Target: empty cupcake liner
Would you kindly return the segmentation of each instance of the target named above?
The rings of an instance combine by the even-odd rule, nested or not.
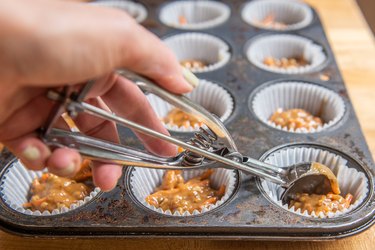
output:
[[[213,188],[218,190],[221,185],[225,185],[225,194],[221,199],[214,204],[204,208],[201,211],[195,210],[191,214],[188,210],[182,214],[176,211],[173,214],[170,210],[164,211],[160,208],[151,205],[146,202],[146,197],[155,192],[162,182],[164,174],[166,170],[141,168],[134,168],[131,173],[130,180],[130,188],[135,198],[145,207],[154,211],[165,215],[180,216],[189,216],[203,214],[225,203],[233,194],[237,183],[238,177],[235,171],[233,170],[221,168],[215,169],[213,174],[209,178],[212,189]],[[207,170],[186,170],[182,172],[185,182],[192,178],[200,175]]]
[[[211,35],[200,33],[183,33],[185,34],[176,35],[168,38],[164,40],[165,44],[173,51],[179,61],[188,60],[199,60],[207,63],[208,65],[203,68],[199,69],[192,70],[192,72],[196,73],[212,71],[217,69],[223,66],[229,61],[230,57],[229,46],[225,42],[218,38]]]
[[[24,209],[23,206],[24,203],[28,202],[28,196],[32,181],[36,178],[40,178],[44,171],[35,171],[27,170],[19,160],[13,160],[8,166],[1,178],[0,183],[0,195],[4,202],[11,208],[16,211],[27,215],[40,216],[48,216],[60,214],[68,212],[73,210],[85,204],[91,200],[100,192],[100,188],[95,188],[88,196],[81,200],[73,204],[69,208],[65,207],[60,209],[56,209],[51,212],[47,211],[32,211],[29,209]]]
[[[147,17],[147,11],[145,7],[142,4],[124,0],[123,1],[115,0],[101,0],[103,1],[98,1],[91,3],[90,4],[107,7],[120,9],[125,11],[130,15],[139,23],[143,22]]]
[[[301,82],[281,82],[266,87],[257,92],[250,104],[254,113],[263,122],[268,125],[281,130],[298,133],[309,133],[318,132],[331,127],[336,124],[343,116],[345,112],[345,106],[344,102],[340,96],[331,90],[312,84]],[[315,116],[320,117],[323,121],[323,126],[319,126],[318,128],[309,130],[299,128],[295,130],[290,129],[277,125],[269,120],[272,115],[278,108],[282,108],[284,111],[290,109],[303,109]]]
[[[209,81],[201,79],[199,85],[192,92],[187,94],[186,96],[196,103],[202,106],[206,109],[220,118],[223,122],[232,114],[234,106],[234,102],[232,96],[225,89],[218,85]],[[175,107],[172,105],[155,95],[149,94],[147,98],[159,118],[162,119]],[[165,126],[168,130],[180,132],[191,132],[200,130],[198,125],[183,127],[171,124],[165,124]]]
[[[317,215],[314,211],[310,216],[306,210],[301,214],[301,209],[295,210],[294,206],[289,209],[287,204],[282,205],[280,198],[284,190],[281,186],[265,180],[261,180],[261,186],[268,197],[279,206],[291,212],[301,215],[309,217],[330,218],[340,216],[353,210],[359,206],[365,199],[369,191],[369,185],[368,180],[364,173],[348,166],[348,161],[344,158],[331,152],[313,147],[294,147],[292,148],[280,149],[268,156],[264,161],[270,164],[281,167],[304,162],[318,162],[330,168],[337,178],[341,193],[340,195],[344,197],[348,193],[352,194],[354,202],[350,206],[350,207],[342,211],[332,212],[325,214],[321,212]]]
[[[311,40],[297,35],[288,35],[273,35],[263,36],[252,41],[250,43],[246,51],[247,57],[251,63],[264,70],[277,73],[286,74],[299,74],[311,72],[315,70],[325,62],[327,58],[325,53],[323,47],[315,43]],[[303,66],[285,68],[281,68],[264,64],[264,61],[268,56],[276,59],[287,58],[304,58],[308,63]]]
[[[244,21],[256,27],[265,29],[274,30],[294,30],[303,28],[307,26],[312,22],[313,18],[313,14],[311,9],[307,5],[297,1],[264,0],[258,0],[247,3],[244,7],[241,14]],[[273,17],[274,21],[284,24],[281,26],[276,26],[268,25],[261,22],[269,17]]]
[[[219,25],[227,21],[230,15],[230,8],[226,5],[222,3],[215,1],[177,1],[170,3],[166,5],[161,9],[159,19],[160,17],[161,22],[168,26],[188,30],[197,30],[211,28]]]

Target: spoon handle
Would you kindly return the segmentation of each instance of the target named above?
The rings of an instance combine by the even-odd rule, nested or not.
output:
[[[275,183],[280,182],[277,184],[287,185],[289,181],[286,177],[286,171],[282,168],[263,162],[253,158],[248,157],[244,157],[243,162],[243,164],[253,169],[255,169],[261,172],[263,176],[259,176],[271,181]],[[273,176],[270,179],[269,176]],[[280,181],[274,181],[278,179]]]

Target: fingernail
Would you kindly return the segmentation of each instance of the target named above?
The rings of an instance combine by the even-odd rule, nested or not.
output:
[[[65,168],[59,169],[56,173],[57,175],[64,176],[71,176],[75,173],[76,169],[76,164],[73,162],[69,163]]]
[[[193,88],[196,88],[199,84],[199,79],[190,71],[184,67],[182,67],[182,72],[185,79]]]
[[[29,161],[33,161],[37,160],[41,157],[41,153],[37,147],[33,146],[28,146],[23,150],[22,155],[25,159],[25,160]]]

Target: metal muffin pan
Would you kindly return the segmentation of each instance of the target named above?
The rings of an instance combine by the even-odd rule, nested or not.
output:
[[[282,31],[271,31],[254,27],[245,22],[241,17],[241,11],[247,1],[224,1],[231,10],[230,18],[224,23],[216,27],[197,31],[218,37],[230,45],[231,57],[228,63],[219,69],[210,72],[198,73],[198,77],[217,83],[226,89],[234,97],[234,109],[232,115],[224,122],[235,139],[241,153],[261,160],[274,151],[281,148],[307,145],[334,152],[348,160],[349,166],[361,171],[368,180],[369,191],[362,204],[355,209],[339,217],[326,219],[310,218],[292,213],[270,201],[259,184],[260,179],[240,172],[237,185],[231,198],[219,207],[200,215],[181,217],[164,215],[151,210],[136,201],[130,189],[130,178],[132,167],[124,168],[124,175],[114,190],[99,195],[86,204],[64,214],[48,216],[30,216],[17,212],[8,206],[0,198],[0,225],[5,230],[19,235],[36,236],[49,236],[78,237],[82,236],[190,238],[280,240],[317,240],[336,239],[356,234],[370,227],[375,222],[375,199],[374,188],[375,166],[333,55],[317,13],[313,10],[313,21],[304,28],[286,32]],[[320,85],[339,94],[345,105],[345,115],[333,126],[316,133],[291,133],[273,128],[260,121],[251,110],[248,105],[256,90],[263,86],[284,81],[299,81]],[[322,46],[327,57],[324,66],[317,71],[301,74],[288,75],[264,71],[249,62],[246,56],[246,43],[256,36],[269,34],[296,34],[310,39]],[[140,1],[148,10],[148,18],[141,24],[161,38],[183,33],[187,31],[166,26],[159,20],[159,14],[166,2],[160,0]],[[119,128],[122,143],[132,146],[141,147],[139,143],[128,129]],[[0,161],[0,181],[6,171],[7,165],[14,157],[8,152],[3,152]],[[187,140],[191,137],[192,133],[171,132],[174,136]]]

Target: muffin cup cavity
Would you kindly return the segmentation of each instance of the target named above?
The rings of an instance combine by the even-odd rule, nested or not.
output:
[[[196,60],[201,61],[205,63],[204,67],[196,69],[190,70],[195,73],[199,73],[212,71],[217,69],[225,65],[229,61],[231,54],[230,56],[229,46],[225,42],[218,38],[211,35],[200,33],[185,33],[166,38],[164,41],[167,46],[173,51],[177,58],[180,62],[186,60]]]
[[[225,89],[218,85],[209,81],[205,80],[200,80],[199,86],[192,91],[193,92],[187,94],[186,96],[196,103],[202,106],[206,109],[220,118],[220,120],[224,122],[232,114],[234,106],[234,102],[232,96]],[[175,107],[172,105],[155,95],[149,94],[147,98],[159,118],[162,119],[167,116],[170,111]],[[178,132],[193,132],[199,130],[199,125],[195,124],[195,126],[178,126],[174,124],[165,124],[165,126],[168,130]]]
[[[93,5],[100,6],[114,8],[120,9],[125,11],[131,16],[139,23],[143,22],[147,17],[147,11],[145,7],[142,4],[124,0],[123,1],[115,0],[108,0],[106,1],[99,1],[91,3],[89,3]]]
[[[165,171],[166,170],[141,168],[134,168],[130,175],[130,189],[136,200],[146,208],[164,215],[177,216],[189,216],[202,214],[207,212],[224,204],[233,194],[237,185],[238,177],[235,171],[233,170],[221,168],[215,169],[213,174],[209,177],[210,183],[212,188],[217,189],[222,185],[225,185],[225,194],[221,199],[214,204],[203,208],[202,211],[194,210],[191,214],[188,210],[181,214],[177,210],[173,213],[169,210],[164,211],[160,208],[151,205],[146,202],[146,197],[155,192],[157,187],[161,185]],[[183,177],[186,181],[202,174],[207,170],[186,170],[181,172]]]
[[[258,0],[247,3],[244,7],[241,14],[243,20],[247,23],[253,26],[260,28],[272,30],[283,30],[287,31],[300,29],[306,27],[312,22],[313,18],[313,14],[311,9],[307,5],[297,1],[264,0]]]
[[[284,82],[276,83],[261,89],[256,93],[250,103],[251,108],[257,117],[264,123],[274,128],[289,132],[302,133],[310,133],[319,132],[333,126],[339,122],[345,113],[345,103],[339,95],[332,91],[323,87],[313,84],[301,82],[292,82]],[[295,109],[302,109],[322,119],[324,125],[308,130],[305,128],[289,129],[276,124],[270,120],[270,117],[280,108],[284,110]]]
[[[51,212],[47,211],[32,211],[29,209],[22,208],[24,203],[28,202],[29,192],[33,179],[42,177],[43,171],[35,171],[27,170],[19,160],[15,160],[10,162],[0,180],[0,195],[2,200],[12,209],[23,214],[37,216],[48,216],[66,213],[84,205],[94,198],[100,191],[100,189],[96,188],[87,196],[83,199],[73,204],[69,207],[64,207],[60,209],[56,209]]]
[[[323,47],[315,43],[311,40],[300,36],[282,34],[284,35],[268,35],[257,38],[250,42],[246,50],[247,59],[256,66],[264,70],[271,72],[283,74],[302,74],[312,72],[318,69],[327,59]],[[277,59],[301,59],[307,62],[306,64],[290,67],[279,67],[267,64],[265,62],[268,58]]]
[[[227,21],[230,15],[230,9],[226,4],[215,1],[195,1],[191,0],[189,1],[177,1],[167,4],[161,9],[159,19],[160,17],[161,22],[168,26],[181,29],[188,30],[198,30],[210,28],[220,25]]]
[[[302,214],[301,209],[295,210],[295,207],[288,208],[288,204],[282,205],[280,198],[284,190],[281,186],[265,180],[260,180],[260,185],[266,195],[272,201],[279,206],[291,212],[308,217],[331,218],[341,216],[355,209],[362,204],[369,191],[369,183],[365,174],[354,168],[348,166],[348,160],[341,156],[326,150],[315,147],[302,146],[300,147],[293,147],[280,149],[275,151],[266,157],[264,161],[273,165],[281,167],[298,163],[307,162],[318,162],[330,168],[337,178],[341,192],[341,196],[344,196],[349,193],[353,195],[353,201],[349,208],[345,208],[343,211],[331,212],[325,214],[321,212],[317,215],[314,211],[310,214],[305,210]]]

